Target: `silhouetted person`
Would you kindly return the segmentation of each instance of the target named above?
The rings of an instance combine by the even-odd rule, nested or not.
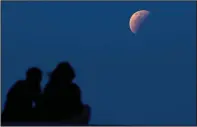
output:
[[[17,81],[8,92],[7,97],[7,99],[5,105],[4,110],[2,114],[2,122],[26,122],[35,121],[38,114],[37,113],[36,108],[34,108],[32,107],[33,101],[36,105],[39,101],[41,91],[40,84],[40,83],[42,79],[42,73],[40,69],[35,67],[31,67],[33,68],[29,68],[26,73],[26,79]]]
[[[77,121],[72,120],[76,117],[82,116],[84,109],[84,107],[81,101],[81,93],[80,89],[76,84],[72,82],[75,77],[75,73],[71,65],[67,62],[60,62],[62,63],[58,64],[51,74],[49,76],[49,81],[46,85],[45,90],[44,88],[43,103],[43,108],[45,111],[43,112],[43,116],[45,121],[56,122],[72,122],[70,123],[79,122],[77,123],[84,122],[82,119]]]

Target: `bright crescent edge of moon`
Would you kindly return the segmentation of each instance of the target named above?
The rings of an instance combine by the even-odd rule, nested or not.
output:
[[[147,17],[149,16],[150,12],[146,10],[141,10],[136,12],[130,17],[129,26],[131,31],[135,34],[138,32],[140,26]]]

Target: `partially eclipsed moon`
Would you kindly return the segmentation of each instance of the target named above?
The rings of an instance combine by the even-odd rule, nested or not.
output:
[[[140,26],[148,16],[149,16],[150,12],[146,10],[142,10],[135,12],[131,17],[129,23],[130,28],[133,33],[136,34],[140,27]]]

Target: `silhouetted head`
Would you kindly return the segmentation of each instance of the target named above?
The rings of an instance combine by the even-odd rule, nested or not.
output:
[[[39,68],[35,67],[31,67],[33,68],[29,68],[26,73],[26,80],[33,82],[40,83],[42,79],[42,72]]]
[[[71,83],[72,81],[75,77],[75,73],[73,67],[67,62],[63,62],[59,63],[53,71],[53,72],[50,73],[50,79],[56,82],[67,83]]]

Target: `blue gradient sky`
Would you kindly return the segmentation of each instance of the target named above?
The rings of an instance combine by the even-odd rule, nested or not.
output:
[[[196,17],[196,11],[195,2],[3,2],[2,7],[2,101],[5,102],[6,92],[15,81],[24,78],[24,73],[29,66],[39,66],[45,72],[43,84],[45,84],[47,79],[46,73],[52,70],[59,61],[68,60],[72,63],[76,70],[77,74],[76,81],[82,89],[84,103],[90,104],[92,108],[92,115],[91,124],[118,125],[132,125],[136,124],[145,125],[195,125],[195,90],[196,86],[195,73],[195,69]],[[135,37],[131,32],[128,24],[131,14],[141,9],[149,10],[151,14]]]

